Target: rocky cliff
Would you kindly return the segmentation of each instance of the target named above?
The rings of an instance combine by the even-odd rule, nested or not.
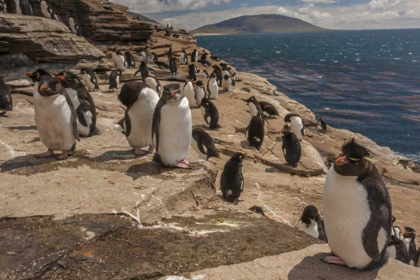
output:
[[[124,135],[111,129],[124,114],[115,92],[111,92],[101,78],[100,90],[92,93],[98,114],[97,123],[99,133],[78,143],[76,152],[66,162],[53,159],[36,159],[33,155],[44,151],[35,126],[32,96],[14,93],[15,110],[0,120],[0,208],[0,248],[0,279],[75,279],[160,279],[336,279],[339,274],[341,279],[412,279],[419,269],[392,261],[379,271],[364,273],[322,263],[319,258],[329,252],[328,246],[298,231],[297,224],[304,207],[312,203],[322,211],[322,193],[329,159],[336,157],[344,140],[355,137],[372,151],[374,161],[385,178],[391,196],[396,225],[411,226],[419,230],[420,174],[413,172],[414,164],[359,134],[329,127],[326,133],[319,128],[314,114],[303,105],[287,97],[265,79],[248,73],[238,72],[236,86],[229,92],[223,92],[214,103],[219,111],[221,128],[209,131],[222,156],[205,162],[191,149],[190,155],[191,171],[162,168],[152,161],[152,156],[135,157]],[[250,148],[245,140],[244,131],[251,118],[243,99],[251,95],[273,104],[279,111],[281,117],[269,119],[263,146],[260,152]],[[308,126],[306,139],[302,143],[304,156],[296,168],[286,165],[281,149],[280,130],[284,124],[283,117],[290,112],[300,113]],[[219,188],[220,174],[226,162],[235,151],[247,151],[247,157],[244,163],[245,190],[243,195],[244,201],[234,206],[222,200]],[[171,44],[176,58],[184,48],[189,55],[197,47],[194,37],[181,31],[178,38],[164,36],[163,30],[157,29],[150,39],[151,49],[165,61],[168,48]],[[150,64],[164,86],[172,79],[167,71]],[[199,109],[193,109],[193,127],[202,127],[204,121]],[[248,210],[253,205],[261,206],[269,218],[262,217]],[[187,66],[178,64],[180,85],[184,82]],[[126,69],[123,74],[123,81],[131,80],[135,69]],[[15,67],[24,74],[27,65]],[[197,64],[200,69],[210,72],[210,68]],[[108,58],[102,58],[102,64],[111,64]]]

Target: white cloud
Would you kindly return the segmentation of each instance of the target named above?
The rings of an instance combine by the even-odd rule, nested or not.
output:
[[[339,2],[338,0],[301,0],[301,2],[308,3],[325,3],[329,4]]]
[[[129,7],[130,11],[136,12],[141,14],[152,13],[181,10],[195,10],[205,8],[209,6],[215,5],[219,5],[225,3],[230,3],[232,0],[111,0],[111,2],[117,3]]]

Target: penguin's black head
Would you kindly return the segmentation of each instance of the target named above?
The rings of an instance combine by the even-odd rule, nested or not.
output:
[[[355,176],[360,177],[367,174],[371,171],[373,166],[369,159],[370,153],[368,149],[356,142],[354,138],[352,140],[348,141],[343,145],[342,150],[340,157],[336,160],[334,165],[334,169],[339,175],[346,176]]]
[[[34,82],[39,82],[42,76],[51,76],[51,74],[46,71],[42,69],[37,69],[36,71],[32,72],[27,72],[26,75],[27,76]]]
[[[238,162],[242,162],[244,159],[246,155],[246,152],[245,154],[241,153],[237,152],[239,153],[236,153],[230,158],[234,161]]]
[[[80,86],[82,84],[78,76],[73,73],[69,71],[63,71],[55,75],[57,79],[61,82],[62,86],[66,88],[72,88]]]
[[[172,83],[174,84],[168,84],[163,87],[162,97],[165,102],[168,103],[175,103],[181,100],[184,96],[184,94],[179,84],[178,84]]]
[[[217,73],[213,72],[210,74],[210,78],[216,78],[216,74]]]
[[[405,227],[405,232],[403,233],[403,237],[406,238],[410,238],[411,240],[415,240],[416,235],[416,231],[413,228],[409,227]]]
[[[231,77],[229,75],[225,75],[224,78],[224,80],[227,80]]]
[[[320,221],[320,217],[318,209],[314,206],[310,205],[306,207],[305,208],[300,219],[301,222],[305,224],[306,224],[307,227],[309,227],[313,221],[319,222]]]
[[[198,81],[194,84],[196,84],[196,86],[203,88],[204,88],[204,85],[202,81]]]
[[[201,104],[199,104],[199,107],[204,106],[202,107],[206,107],[205,108],[210,106],[212,102],[207,98],[203,98],[201,102]]]
[[[56,78],[51,76],[42,76],[39,85],[38,90],[40,94],[41,95],[46,97],[55,95],[60,93],[60,92],[62,88],[60,81]]]
[[[246,99],[247,104],[252,103],[256,103],[257,102],[257,98],[256,100],[255,96],[251,96],[247,101]]]
[[[289,134],[294,133],[290,130],[292,129],[287,125],[285,125],[281,131],[282,134],[286,136],[291,135]]]

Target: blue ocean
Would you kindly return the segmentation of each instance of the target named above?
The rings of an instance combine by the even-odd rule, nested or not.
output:
[[[256,74],[266,78],[283,93],[305,105],[332,126],[347,129],[367,136],[382,146],[387,146],[397,153],[404,155],[415,161],[420,163],[420,29],[405,30],[337,31],[318,33],[265,34],[208,36],[197,36],[198,44],[235,66],[237,70]]]

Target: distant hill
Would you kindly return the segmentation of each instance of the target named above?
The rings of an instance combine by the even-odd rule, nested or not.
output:
[[[149,18],[146,17],[140,14],[129,11],[126,12],[136,18],[138,17],[139,19],[140,20],[148,22],[157,23],[158,25],[158,22]]]
[[[275,14],[262,14],[264,15],[243,16],[224,21],[216,24],[207,25],[191,31],[190,32],[194,34],[233,34],[256,33],[278,33],[301,32],[314,32],[325,31],[326,29],[321,28],[296,18],[289,17]]]

